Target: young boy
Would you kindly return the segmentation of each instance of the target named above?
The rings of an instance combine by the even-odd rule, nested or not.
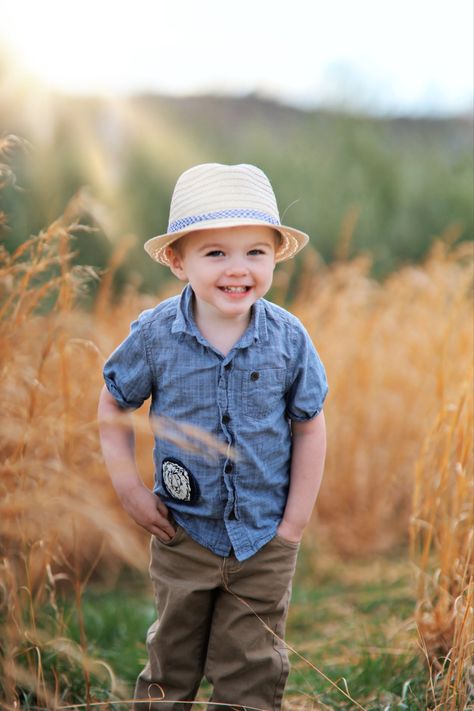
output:
[[[163,698],[170,703],[138,703],[135,707],[170,711],[184,708],[177,701],[193,701],[204,675],[213,686],[212,702],[279,710],[290,665],[282,639],[300,539],[312,512],[322,478],[325,454],[325,424],[322,409],[327,390],[324,368],[306,331],[296,317],[262,298],[271,287],[275,264],[296,254],[309,240],[303,232],[281,225],[273,189],[264,173],[252,165],[204,164],[187,170],[178,180],[172,198],[168,233],[148,240],[144,248],[157,261],[168,266],[178,279],[188,282],[182,293],[141,314],[131,327],[131,333],[106,361],[99,413],[102,449],[116,491],[128,515],[152,534],[150,570],[156,593],[158,618],[147,634],[149,661],[137,680],[135,699]],[[136,470],[132,428],[126,412],[138,407],[151,395],[151,413],[200,427],[228,447],[228,453],[215,458],[203,456],[156,435],[154,448],[155,482],[153,493],[145,487]]]

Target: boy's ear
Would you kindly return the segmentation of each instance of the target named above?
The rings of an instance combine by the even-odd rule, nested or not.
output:
[[[173,248],[171,245],[166,248],[166,254],[169,264],[171,270],[174,275],[180,280],[187,281],[187,278],[183,268],[182,259],[180,254],[178,250]]]

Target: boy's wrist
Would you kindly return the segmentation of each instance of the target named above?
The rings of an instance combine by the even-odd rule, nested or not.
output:
[[[278,527],[277,531],[277,535],[281,536],[281,537],[293,542],[299,542],[302,537],[304,529],[304,525],[299,524],[295,524],[282,519]]]
[[[142,480],[138,476],[131,478],[123,479],[113,482],[114,488],[120,500],[129,499],[132,493],[138,489],[142,488],[146,488]]]

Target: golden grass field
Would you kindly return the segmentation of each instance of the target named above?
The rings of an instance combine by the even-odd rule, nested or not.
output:
[[[434,244],[423,264],[405,266],[380,283],[370,277],[370,257],[343,258],[326,267],[314,251],[307,251],[297,293],[290,307],[307,327],[326,366],[330,388],[325,410],[328,426],[328,455],[324,482],[313,521],[304,539],[309,546],[315,537],[345,559],[406,549],[416,571],[418,605],[413,613],[437,689],[438,709],[467,709],[473,633],[473,409],[472,244],[456,242],[457,234],[449,229]],[[87,240],[88,232],[80,227],[81,197],[77,196],[58,220],[10,255],[1,251],[1,387],[2,410],[0,532],[2,545],[1,600],[4,624],[0,674],[5,709],[14,709],[18,684],[33,689],[46,707],[54,708],[54,692],[43,680],[41,658],[46,632],[36,625],[35,609],[54,599],[52,589],[68,580],[79,600],[90,575],[112,578],[124,566],[147,566],[147,538],[122,513],[101,460],[96,419],[97,398],[102,385],[101,368],[107,354],[122,340],[136,314],[170,294],[173,286],[146,297],[129,286],[118,302],[111,297],[111,273],[125,255],[117,253],[109,273],[104,276],[92,311],[81,310],[77,302],[93,272],[70,264],[75,240]],[[145,480],[151,483],[151,443],[146,408],[135,414],[140,470]],[[274,300],[283,304],[294,263],[281,266],[275,276]],[[27,667],[16,660],[27,639],[32,651]]]

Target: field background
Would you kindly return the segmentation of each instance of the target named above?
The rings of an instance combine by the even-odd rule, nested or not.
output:
[[[358,115],[299,111],[258,98],[197,97],[186,99],[144,96],[129,100],[67,99],[3,84],[0,102],[2,215],[1,316],[2,467],[0,509],[1,566],[0,708],[55,708],[103,701],[121,709],[144,657],[143,633],[153,618],[153,603],[146,579],[147,539],[121,512],[101,461],[95,415],[103,362],[138,313],[181,288],[143,253],[143,240],[166,229],[169,198],[178,173],[197,162],[256,162],[271,176],[284,221],[310,233],[313,243],[296,260],[278,266],[270,298],[292,310],[306,325],[327,368],[330,388],[326,411],[329,436],[325,479],[313,521],[306,533],[297,574],[287,640],[293,649],[286,709],[465,709],[473,699],[472,554],[472,244],[473,210],[472,120],[376,119]],[[140,471],[151,483],[151,440],[145,406],[135,415]]]

